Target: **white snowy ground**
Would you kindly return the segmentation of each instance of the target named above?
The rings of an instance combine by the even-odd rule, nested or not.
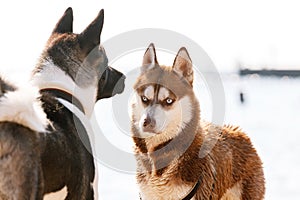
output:
[[[226,110],[224,123],[229,124],[240,125],[245,132],[249,135],[263,162],[266,181],[266,200],[291,200],[298,199],[300,193],[298,180],[300,179],[300,158],[299,154],[300,150],[300,79],[258,78],[254,76],[246,78],[240,78],[236,75],[222,75],[222,82],[224,87]],[[134,172],[135,162],[132,154],[133,144],[129,134],[129,112],[127,108],[129,104],[128,95],[131,91],[132,77],[128,77],[126,89],[128,91],[111,99],[103,100],[97,103],[95,113],[100,127],[105,137],[111,146],[104,148],[103,153],[109,161],[100,160],[102,164],[99,167],[99,192],[101,200],[138,199],[138,188],[136,185]],[[196,77],[197,81],[195,86],[200,103],[202,119],[211,120],[211,113],[213,108],[207,86]],[[10,79],[15,80],[24,79],[22,72],[15,73],[9,73]],[[239,100],[239,91],[243,91],[245,95],[245,103],[241,104]],[[119,153],[114,151],[119,149]]]
[[[279,199],[293,200],[298,198],[300,194],[298,181],[300,178],[300,156],[298,155],[300,151],[300,128],[299,124],[300,120],[300,79],[257,78],[257,77],[240,78],[236,75],[226,75],[222,77],[225,94],[226,110],[224,123],[229,124],[240,125],[245,132],[251,137],[252,141],[263,161],[266,181],[266,199],[270,199],[274,200]],[[102,200],[138,199],[138,189],[135,182],[135,176],[133,171],[127,172],[119,172],[120,166],[124,165],[127,171],[127,166],[134,166],[134,160],[130,160],[126,161],[122,154],[113,154],[113,159],[119,161],[124,164],[111,164],[119,170],[110,169],[112,168],[100,164],[100,176],[99,189],[100,195]],[[99,125],[105,136],[112,145],[123,152],[131,153],[133,144],[130,137],[127,132],[126,122],[118,122],[122,110],[116,110],[111,113],[112,105],[114,106],[119,102],[105,100],[97,104],[96,109],[96,113]],[[206,86],[200,82],[196,87],[202,110],[202,119],[210,120],[212,107]],[[245,103],[241,104],[239,100],[239,91],[243,91],[245,95]],[[105,153],[109,155],[110,153],[109,147]]]

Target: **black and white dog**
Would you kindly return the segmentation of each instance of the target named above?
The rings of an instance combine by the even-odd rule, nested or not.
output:
[[[69,7],[58,22],[51,35],[32,75],[32,87],[28,89],[14,87],[1,79],[0,110],[0,199],[26,199],[30,200],[43,199],[44,195],[53,192],[58,191],[65,187],[67,188],[67,195],[65,199],[80,200],[94,199],[93,183],[95,175],[95,167],[91,144],[83,117],[88,120],[91,116],[96,102],[103,98],[108,98],[123,92],[125,76],[120,72],[108,66],[108,60],[104,50],[100,45],[100,37],[103,25],[104,13],[102,9],[93,22],[80,34],[73,33],[73,10]]]

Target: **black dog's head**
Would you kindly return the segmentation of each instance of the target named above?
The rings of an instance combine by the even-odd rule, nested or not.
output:
[[[104,98],[108,98],[114,96],[115,94],[119,94],[122,93],[125,87],[125,76],[124,74],[109,66],[108,67],[107,61],[107,57],[104,49],[101,45],[99,49],[100,55],[101,53],[103,58],[104,57],[106,61],[104,66],[102,66],[100,71],[101,77],[98,83],[97,101]]]
[[[100,38],[103,26],[104,18],[104,12],[102,9],[96,18],[88,25],[86,29],[79,34],[73,33],[73,12],[71,8],[68,8],[56,25],[48,41],[45,49],[34,72],[34,75],[44,70],[53,64],[60,69],[75,82],[77,86],[81,88],[96,87],[97,93],[95,100],[111,97],[116,94],[123,93],[125,76],[120,72],[108,66],[108,59],[104,49],[100,44]]]

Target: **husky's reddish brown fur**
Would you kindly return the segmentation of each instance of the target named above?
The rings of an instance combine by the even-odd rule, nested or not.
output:
[[[226,126],[220,127],[200,120],[200,106],[191,88],[177,93],[180,95],[189,95],[193,108],[192,113],[193,117],[189,124],[177,135],[169,140],[161,142],[150,147],[147,138],[140,137],[142,132],[134,125],[136,123],[133,116],[132,129],[133,139],[136,146],[135,151],[137,162],[137,180],[141,190],[141,195],[143,199],[174,199],[171,194],[180,190],[178,199],[184,198],[200,178],[200,185],[192,200],[208,199],[217,200],[235,199],[260,200],[264,198],[265,188],[265,183],[262,163],[248,136],[238,127],[230,126]],[[158,79],[170,88],[176,90],[174,87],[181,87],[168,77],[167,82],[163,82],[164,74],[169,74],[170,70],[159,66],[155,69],[151,70],[151,75],[142,73],[136,82],[135,89],[138,91],[141,86],[151,79],[149,83],[155,83],[155,77],[161,77]]]

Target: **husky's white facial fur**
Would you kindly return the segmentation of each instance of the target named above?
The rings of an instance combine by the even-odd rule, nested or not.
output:
[[[56,66],[55,66],[51,61],[43,64],[46,66],[43,70],[39,72],[34,75],[32,80],[34,85],[38,87],[39,87],[39,89],[51,88],[55,88],[66,91],[76,97],[81,103],[82,104],[87,117],[90,118],[92,114],[96,100],[97,92],[97,81],[95,77],[94,84],[92,84],[84,88],[79,86],[73,81],[71,77],[70,77],[58,67]]]
[[[41,103],[38,99],[40,95],[37,88],[27,85],[29,86],[24,86],[20,87],[14,91],[9,91],[4,94],[0,99],[0,122],[6,122],[4,121],[14,122],[29,128],[35,131],[40,132],[44,132],[49,122],[46,115],[41,107]]]
[[[142,100],[140,95],[136,93],[136,106],[133,107],[133,113],[137,113],[133,115],[136,120],[138,128],[140,131],[141,137],[146,138],[147,147],[151,148],[152,144],[154,146],[159,143],[173,138],[185,128],[186,124],[188,124],[192,118],[192,108],[191,101],[189,96],[185,96],[181,99],[175,100],[171,107],[167,108],[161,104],[157,104],[149,106],[144,107]],[[144,122],[147,117],[156,122],[152,132],[145,131],[143,126]],[[163,87],[162,86],[158,92],[159,101],[163,101],[169,98],[169,90]],[[154,86],[150,86],[145,89],[144,94],[147,98],[151,99],[155,98],[152,96],[148,96],[150,90],[151,92],[153,87]]]
[[[161,133],[173,131],[177,132],[184,128],[187,123],[191,120],[192,116],[191,109],[192,109],[191,102],[189,96],[185,96],[177,101],[172,99],[169,95],[170,94],[169,90],[164,87],[161,87],[158,92],[158,101],[161,102],[168,100],[174,101],[170,108],[166,108],[166,107],[160,104],[156,104],[145,107],[141,106],[136,107],[137,109],[133,111],[137,113],[143,113],[139,118],[139,128],[143,133],[143,125],[144,121],[147,116],[155,120],[155,125],[153,133]],[[151,85],[144,90],[144,96],[150,100],[150,101],[154,99],[154,87]],[[139,105],[143,104],[142,100],[139,94],[135,94]]]

